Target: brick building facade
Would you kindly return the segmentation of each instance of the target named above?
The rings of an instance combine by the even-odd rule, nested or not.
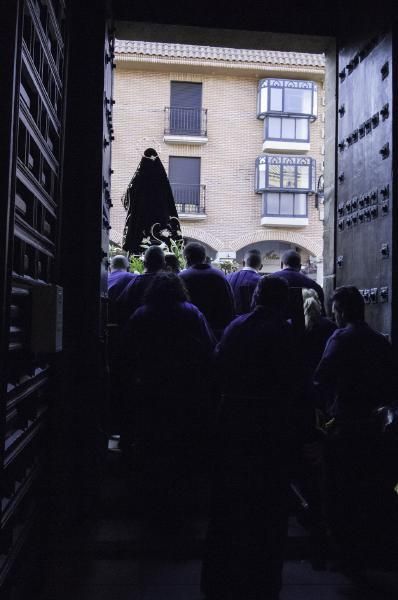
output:
[[[115,109],[114,113],[113,178],[112,189],[113,203],[111,241],[121,244],[125,215],[120,199],[137,167],[144,149],[151,146],[157,150],[170,178],[185,238],[204,242],[212,258],[241,258],[247,247],[258,246],[264,255],[264,271],[271,272],[280,266],[279,256],[287,248],[298,248],[304,265],[309,259],[318,265],[318,279],[322,278],[323,222],[321,198],[316,192],[323,169],[323,92],[324,60],[322,55],[184,45],[117,41],[114,86]]]

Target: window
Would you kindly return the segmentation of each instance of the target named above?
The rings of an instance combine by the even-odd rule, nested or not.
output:
[[[308,144],[310,140],[309,123],[317,118],[317,86],[313,81],[280,79],[269,79],[260,80],[258,88],[257,118],[264,119],[264,143],[263,150],[272,149],[284,149],[285,145],[275,144],[275,142],[289,142],[299,143],[301,148],[303,144]]]
[[[309,142],[309,122],[308,118],[280,117],[265,117],[264,126],[264,139],[267,140],[295,141]]]
[[[317,86],[313,81],[299,80],[277,79],[268,78],[259,81],[258,94],[258,102],[257,117],[264,118],[268,115],[278,113],[288,116],[305,116],[311,120],[315,120],[317,116]]]
[[[315,191],[316,171],[316,160],[307,156],[294,156],[270,155],[259,156],[256,161],[256,192],[260,193],[264,191],[281,190],[303,192]]]
[[[267,192],[263,194],[263,216],[299,217],[307,217],[307,195],[303,193]]]
[[[200,158],[169,156],[169,178],[172,189],[178,213],[204,213],[204,187],[200,183]]]
[[[170,91],[170,107],[166,108],[166,133],[174,135],[191,135],[195,136],[206,135],[206,130],[204,120],[202,117],[202,83],[180,82],[172,81]]]

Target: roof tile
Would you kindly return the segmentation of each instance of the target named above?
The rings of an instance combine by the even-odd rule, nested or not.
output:
[[[298,65],[314,67],[325,67],[325,59],[323,54],[316,54],[293,52],[286,52],[263,50],[240,49],[182,44],[157,43],[153,42],[138,41],[116,40],[115,49],[117,54],[128,54],[132,55],[195,59],[204,60],[215,60],[233,62]]]

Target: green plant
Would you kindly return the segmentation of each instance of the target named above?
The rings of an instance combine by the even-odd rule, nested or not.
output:
[[[226,275],[236,271],[240,268],[240,265],[234,260],[222,260],[218,262],[213,262],[212,265],[213,266],[223,271]]]
[[[129,258],[130,266],[130,272],[135,272],[141,274],[144,272],[144,265],[143,256],[133,255],[132,254]]]
[[[170,246],[170,250],[177,258],[179,263],[180,269],[184,269],[186,265],[183,250],[184,252],[184,241],[185,240],[182,239],[175,241],[174,240],[170,240],[171,244]]]

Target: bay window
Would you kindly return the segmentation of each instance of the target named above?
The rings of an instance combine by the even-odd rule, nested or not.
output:
[[[256,192],[262,194],[262,225],[286,225],[286,219],[290,220],[288,225],[295,225],[299,226],[308,224],[307,194],[315,190],[316,174],[316,163],[314,159],[307,156],[291,156],[266,154],[258,157],[256,161]]]
[[[264,121],[264,141],[263,150],[288,149],[288,145],[293,149],[309,150],[310,137],[310,123],[317,118],[317,85],[311,81],[267,78],[259,81],[257,105],[257,117]]]

